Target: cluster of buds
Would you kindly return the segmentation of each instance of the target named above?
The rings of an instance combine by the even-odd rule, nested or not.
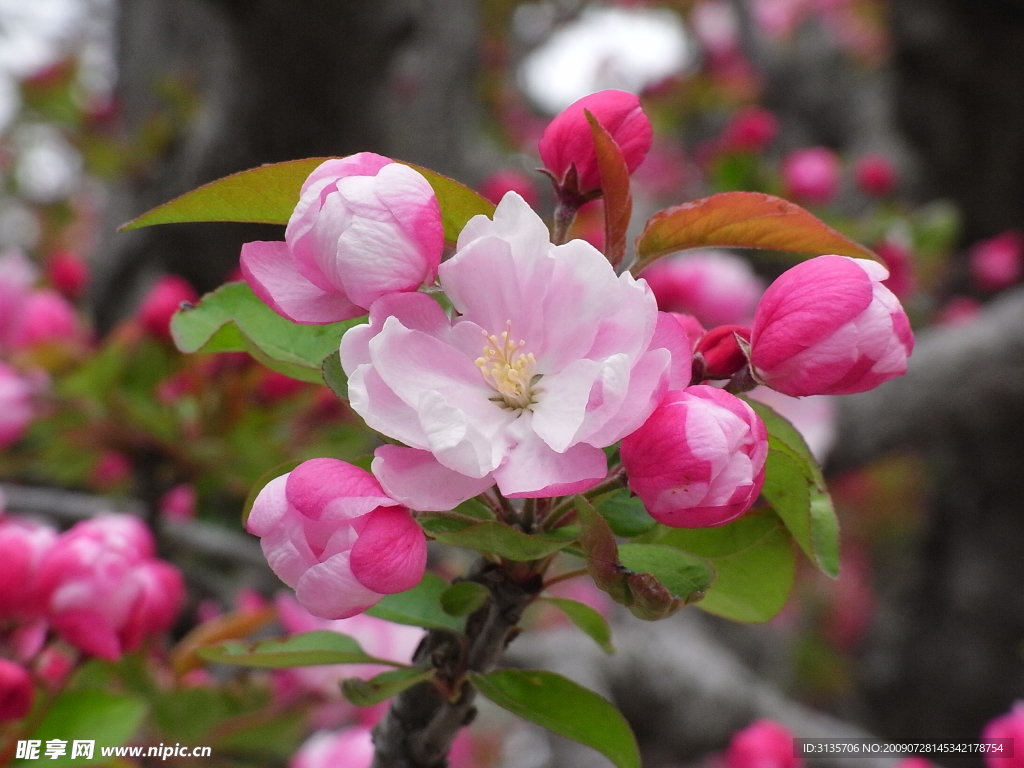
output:
[[[325,322],[369,314],[341,338],[340,357],[352,409],[390,442],[376,449],[370,473],[335,459],[310,460],[266,486],[256,500],[246,526],[260,538],[271,566],[309,612],[329,619],[354,615],[387,595],[416,585],[425,566],[425,538],[410,510],[444,512],[480,494],[493,499],[550,499],[585,492],[609,478],[608,449],[617,445],[629,487],[656,520],[673,527],[720,526],[748,512],[761,493],[768,451],[767,430],[750,405],[735,394],[759,383],[791,396],[861,392],[904,372],[912,344],[909,323],[895,296],[881,284],[888,272],[877,262],[825,255],[790,268],[765,291],[749,270],[738,269],[734,283],[744,289],[707,302],[706,321],[661,311],[649,281],[616,271],[600,251],[582,239],[563,242],[556,210],[555,235],[514,190],[502,195],[492,216],[470,218],[444,263],[439,205],[427,181],[410,168],[366,153],[324,163],[306,181],[282,242],[247,243],[242,250],[242,272],[256,294],[279,313],[299,322]],[[603,194],[598,125],[615,142],[628,172],[638,168],[651,144],[652,128],[635,95],[609,90],[577,101],[551,122],[538,146],[563,214]],[[651,281],[700,293],[706,274],[733,257],[712,254],[683,280],[651,269]]]
[[[155,557],[153,539],[147,527],[133,516],[109,514],[82,521],[61,534],[47,525],[12,516],[0,516],[0,548],[6,554],[0,569],[0,625],[3,641],[13,658],[24,663],[33,662],[42,675],[46,641],[51,633],[83,654],[113,660],[140,647],[148,639],[165,632],[175,620],[185,592],[181,574],[169,564]],[[0,673],[7,681],[29,679],[28,695],[6,696],[0,715],[11,718],[27,713],[17,702],[31,701],[30,676],[16,674],[9,661]]]

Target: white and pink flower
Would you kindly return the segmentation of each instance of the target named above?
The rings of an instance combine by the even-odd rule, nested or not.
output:
[[[285,241],[256,241],[242,245],[240,270],[255,293],[280,315],[299,323],[328,323],[363,316],[374,300],[389,293],[413,291],[433,282],[445,242],[439,205],[431,186],[421,174],[411,168],[374,153],[366,152],[324,162],[304,182],[298,203],[286,226]]]
[[[372,469],[390,495],[410,507],[423,510],[446,509],[495,485],[509,497],[544,497],[580,492],[606,477],[604,448],[638,428],[657,404],[666,384],[672,353],[653,342],[660,315],[647,283],[615,272],[601,253],[582,240],[552,246],[545,224],[515,192],[504,196],[492,219],[480,215],[471,220],[460,235],[456,254],[440,266],[440,284],[456,312],[451,318],[434,298],[423,294],[390,295],[373,304],[368,323],[349,330],[341,341],[341,362],[349,378],[350,403],[370,427],[406,445],[379,448]]]
[[[423,532],[406,509],[385,493],[376,479],[365,471],[343,461],[325,458],[309,460],[267,484],[258,494],[246,523],[247,531],[261,537],[261,546],[272,570],[283,582],[294,589],[299,603],[315,616],[333,619],[347,618],[368,609],[387,594],[405,591],[420,582],[426,565],[426,542]]]

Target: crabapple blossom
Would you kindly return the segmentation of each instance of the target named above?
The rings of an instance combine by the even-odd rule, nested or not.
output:
[[[838,156],[832,151],[824,147],[810,147],[793,151],[784,158],[781,169],[783,186],[786,195],[799,202],[820,205],[830,203],[838,191],[840,176],[840,162]]]
[[[73,300],[80,298],[84,292],[89,280],[89,269],[84,259],[73,251],[56,251],[50,257],[47,264],[47,274],[50,281],[59,292],[67,298]]]
[[[371,607],[386,594],[404,591],[416,585],[424,574],[426,559],[426,537],[408,511],[385,493],[376,479],[365,471],[343,461],[323,458],[309,460],[267,484],[256,497],[246,524],[247,530],[260,537],[262,550],[275,574],[296,592],[297,601],[315,616],[334,619],[350,617]]]
[[[1013,755],[1009,756],[1008,751],[1002,754],[995,752],[985,754],[985,763],[988,768],[1024,768],[1024,751],[1021,747],[1024,743],[1024,699],[1015,703],[1010,710],[987,723],[981,734],[981,742],[987,742],[997,739],[1009,739]]]
[[[659,260],[643,271],[643,276],[656,296],[660,310],[691,314],[707,327],[731,324],[749,325],[758,301],[764,290],[764,283],[754,272],[747,261],[726,251],[706,250],[691,252]]]
[[[0,552],[5,553],[0,560],[0,619],[11,618],[25,619],[40,618],[43,614],[37,579],[40,563],[57,539],[57,531],[49,526],[15,517],[0,517]]]
[[[150,288],[142,300],[137,311],[137,317],[143,328],[154,337],[166,339],[170,337],[170,322],[172,317],[185,302],[195,302],[198,298],[198,294],[191,284],[181,276],[169,274],[160,277]]]
[[[726,751],[725,760],[727,768],[797,768],[803,763],[794,754],[794,735],[782,724],[772,720],[761,719],[756,721],[734,734]]]
[[[585,112],[589,111],[618,145],[629,171],[633,172],[643,161],[652,144],[653,136],[652,126],[635,94],[619,90],[603,90],[583,97],[570,105],[550,122],[539,140],[538,151],[547,171],[551,174],[557,188],[570,197],[584,198],[595,195],[601,188],[601,178],[593,136]]]
[[[421,174],[409,167],[373,153],[366,152],[326,161],[313,171],[302,186],[299,200],[288,222],[284,241],[257,241],[241,246],[241,273],[257,295],[280,315],[299,323],[327,323],[362,316],[376,299],[389,293],[415,291],[434,280],[444,244],[440,208],[432,187]]]
[[[32,292],[24,301],[17,319],[11,326],[8,341],[12,349],[23,349],[51,343],[69,344],[82,341],[85,337],[85,332],[74,308],[62,294],[51,290],[39,290]]]
[[[774,113],[757,105],[743,108],[735,113],[723,131],[722,146],[727,151],[757,153],[765,150],[777,136],[779,125],[778,120]]]
[[[81,650],[104,659],[114,660],[140,646],[144,639],[168,629],[175,619],[184,595],[183,579],[177,569],[153,556],[154,544],[148,529],[135,517],[109,514],[78,523],[62,535],[46,554],[39,567],[39,589],[51,624],[64,639]]]
[[[1010,230],[973,244],[969,252],[969,264],[971,275],[974,281],[982,290],[992,292],[1002,290],[1020,281],[1024,274],[1024,237],[1018,232]]]
[[[882,154],[872,153],[859,158],[854,167],[854,176],[858,188],[867,194],[876,197],[885,197],[892,193],[897,184],[898,178],[895,167],[890,159]]]
[[[31,676],[24,666],[5,658],[0,658],[0,721],[17,720],[27,715],[31,709],[34,693],[34,688]]]
[[[797,396],[817,394],[847,394],[865,391],[906,372],[908,359],[913,347],[913,337],[908,318],[895,295],[882,284],[889,272],[878,262],[833,255],[825,255],[805,261],[789,269],[770,285],[758,305],[751,333],[751,367],[756,380],[782,393]]]
[[[626,273],[618,276],[600,252],[578,239],[556,247],[550,243],[547,227],[516,193],[508,192],[492,217],[475,216],[460,234],[455,255],[440,266],[440,284],[456,312],[451,318],[433,298],[424,294],[398,294],[382,298],[372,307],[368,323],[348,330],[341,342],[341,363],[348,376],[351,406],[372,428],[406,445],[387,445],[377,451],[372,470],[388,493],[404,504],[420,510],[448,509],[496,484],[505,496],[544,497],[575,493],[593,486],[607,474],[605,448],[639,427],[660,400],[672,362],[670,350],[653,343],[660,314],[648,285]]]
[[[649,513],[661,523],[674,527],[707,527],[725,524],[744,514],[757,498],[763,484],[768,447],[766,426],[748,404],[721,389],[704,384],[667,392],[659,406],[641,427],[621,441],[620,454],[631,491],[642,500]]]
[[[37,277],[37,270],[30,260],[17,250],[0,251],[0,350],[8,346],[8,338],[20,315],[22,307],[32,291],[32,287]]]

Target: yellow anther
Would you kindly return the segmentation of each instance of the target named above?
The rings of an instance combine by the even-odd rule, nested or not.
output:
[[[537,361],[532,353],[524,353],[520,350],[526,345],[524,340],[513,341],[510,333],[512,321],[507,321],[505,330],[499,335],[484,333],[485,344],[480,357],[476,359],[475,363],[481,371],[483,378],[497,393],[493,400],[504,407],[515,410],[524,410],[534,403],[534,369]]]

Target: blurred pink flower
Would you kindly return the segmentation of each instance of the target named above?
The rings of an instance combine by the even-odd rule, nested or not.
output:
[[[1006,288],[1020,281],[1024,273],[1024,239],[1020,232],[1009,230],[974,244],[969,251],[969,261],[970,271],[975,283],[984,291],[995,292]]]
[[[659,401],[672,359],[669,350],[651,347],[659,316],[648,285],[626,273],[618,277],[602,254],[581,240],[552,246],[546,226],[517,194],[509,192],[498,206],[493,219],[477,215],[460,234],[457,253],[440,267],[440,282],[456,313],[452,319],[433,298],[419,293],[386,297],[373,306],[369,323],[349,330],[341,341],[341,362],[349,378],[350,405],[374,429],[407,445],[378,448],[373,470],[388,493],[411,508],[448,509],[496,484],[504,495],[542,497],[574,493],[593,486],[607,474],[605,448],[639,426]]]
[[[784,195],[799,203],[822,205],[831,202],[838,192],[840,177],[840,162],[838,157],[833,151],[823,147],[810,147],[796,150],[787,155],[783,160],[781,171]]]
[[[321,730],[314,733],[302,744],[289,763],[289,768],[366,768],[370,768],[374,758],[374,748],[370,728],[363,726],[353,726],[336,731]]]
[[[531,207],[536,206],[538,199],[538,192],[532,176],[513,168],[507,168],[495,172],[484,179],[480,185],[480,193],[496,205],[508,191],[514,191],[522,197]]]
[[[89,271],[86,262],[76,253],[72,251],[61,250],[51,254],[47,264],[47,272],[49,280],[62,295],[71,300],[79,299],[84,292],[89,280]]]
[[[198,300],[198,294],[191,284],[181,276],[170,274],[162,276],[151,286],[138,307],[137,316],[143,328],[155,338],[170,339],[170,322],[172,317],[179,309],[183,303],[193,303]]]
[[[725,524],[745,514],[759,495],[764,479],[764,467],[768,449],[766,428],[750,406],[735,396],[711,386],[697,385],[684,390],[670,391],[645,424],[622,440],[620,453],[631,490],[642,500],[649,513],[661,523],[674,527],[707,527]]]
[[[764,290],[764,283],[754,272],[746,260],[726,251],[705,250],[688,252],[658,260],[643,272],[643,277],[649,284],[657,299],[659,308],[663,310],[693,315],[707,328],[730,324],[749,325],[758,301]]]
[[[908,319],[897,298],[882,284],[889,272],[877,262],[827,254],[803,262],[786,271],[768,287],[757,308],[751,333],[751,364],[755,379],[777,391],[794,396],[821,394],[845,394],[865,391],[906,372],[908,359],[913,347],[913,336]]]
[[[9,346],[14,349],[23,349],[45,344],[75,345],[85,341],[86,333],[75,309],[61,293],[50,290],[38,290],[29,294],[22,303],[20,312],[17,318],[12,324],[8,338]]]
[[[389,293],[414,291],[434,280],[445,242],[438,201],[428,181],[414,169],[373,153],[365,152],[322,163],[304,182],[297,205],[287,224],[284,241],[256,241],[242,245],[241,268],[246,281],[263,301],[284,317],[300,323],[327,323],[362,316],[376,299]]]
[[[30,674],[22,665],[4,658],[0,658],[0,721],[16,720],[25,717],[31,709],[34,696],[34,685]]]
[[[39,375],[25,375],[4,363],[0,361],[0,450],[15,443],[24,435],[37,413],[36,397],[45,389],[45,378]]]
[[[740,109],[733,115],[723,131],[721,142],[723,149],[730,152],[759,153],[764,151],[774,140],[778,132],[778,120],[772,111],[756,105]]]
[[[108,514],[78,523],[59,537],[43,558],[39,571],[40,590],[50,623],[64,639],[84,652],[109,660],[118,659],[123,653],[137,649],[144,640],[168,629],[176,617],[184,596],[184,585],[180,572],[169,564],[153,557],[154,543],[148,530],[136,517]]]
[[[1024,699],[1015,703],[1009,711],[997,717],[986,724],[982,731],[981,738],[982,743],[992,740],[1010,740],[1003,743],[1004,753],[992,752],[984,754],[985,763],[988,768],[1024,768]],[[1008,755],[1012,750],[1012,756]]]
[[[588,197],[601,190],[601,178],[592,132],[585,113],[588,110],[619,146],[628,169],[631,173],[642,163],[654,140],[652,127],[635,94],[619,90],[604,90],[584,96],[566,108],[549,123],[538,144],[540,157],[559,190],[572,197]]]
[[[38,276],[36,268],[19,250],[7,250],[0,253],[0,351],[8,346],[10,334],[20,316],[22,308],[32,291],[32,287]]]
[[[423,576],[426,559],[425,535],[406,509],[384,493],[376,479],[364,470],[339,460],[323,458],[305,461],[293,470],[271,481],[258,494],[246,523],[247,530],[261,538],[262,549],[272,570],[283,582],[295,590],[298,601],[314,615],[333,619],[350,617],[371,607],[386,594],[404,591],[416,585]]]
[[[41,562],[57,540],[57,531],[49,526],[24,519],[0,515],[0,551],[3,555],[0,559],[0,620],[15,619],[22,621],[41,618],[44,612],[38,581],[38,575]]]
[[[854,169],[854,175],[857,186],[865,193],[874,197],[886,197],[894,191],[898,181],[898,176],[895,166],[887,156],[881,154],[874,153],[863,156],[857,160]]]
[[[727,768],[798,768],[803,762],[795,756],[793,734],[782,724],[772,720],[760,719],[734,734],[725,755]]]

